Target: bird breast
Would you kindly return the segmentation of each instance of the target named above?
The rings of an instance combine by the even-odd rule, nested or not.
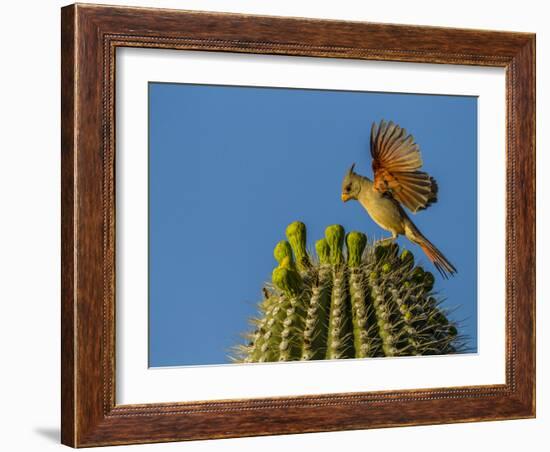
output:
[[[370,187],[369,188],[360,192],[358,199],[360,203],[367,211],[371,217],[381,228],[397,234],[404,234],[403,216],[401,210],[394,200],[387,196],[382,195],[382,194]]]

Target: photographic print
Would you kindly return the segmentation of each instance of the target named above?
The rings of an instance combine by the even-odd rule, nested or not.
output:
[[[468,96],[168,83],[149,82],[149,367],[159,367],[336,359],[357,359],[477,353],[477,96]]]

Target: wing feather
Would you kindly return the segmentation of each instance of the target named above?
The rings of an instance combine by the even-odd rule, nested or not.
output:
[[[414,213],[425,208],[437,201],[437,182],[426,173],[419,170],[423,164],[419,147],[412,135],[408,135],[405,129],[394,123],[382,120],[379,125],[373,123],[371,130],[370,142],[375,188],[382,193],[389,193],[398,201]]]

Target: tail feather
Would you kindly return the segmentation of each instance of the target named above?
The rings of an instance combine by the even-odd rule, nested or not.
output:
[[[424,240],[419,241],[418,244],[422,249],[426,255],[434,265],[441,275],[446,279],[451,276],[457,273],[456,269],[450,261],[430,242],[424,237],[423,238]]]
[[[408,239],[420,246],[428,258],[434,265],[443,278],[447,279],[457,273],[456,269],[450,261],[444,256],[442,252],[425,237],[412,222],[408,218],[405,229],[406,234],[405,234]]]

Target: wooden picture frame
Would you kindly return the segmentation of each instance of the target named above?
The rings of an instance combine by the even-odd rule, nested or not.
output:
[[[527,418],[535,417],[535,38],[534,34],[366,23],[75,4],[62,8],[62,346],[61,350],[62,418],[62,444],[77,447],[375,428],[380,427]],[[138,47],[339,58],[502,67],[506,69],[506,384],[499,385],[335,394],[201,402],[180,402],[139,405],[116,405],[115,400],[115,116],[114,93],[116,47]]]

